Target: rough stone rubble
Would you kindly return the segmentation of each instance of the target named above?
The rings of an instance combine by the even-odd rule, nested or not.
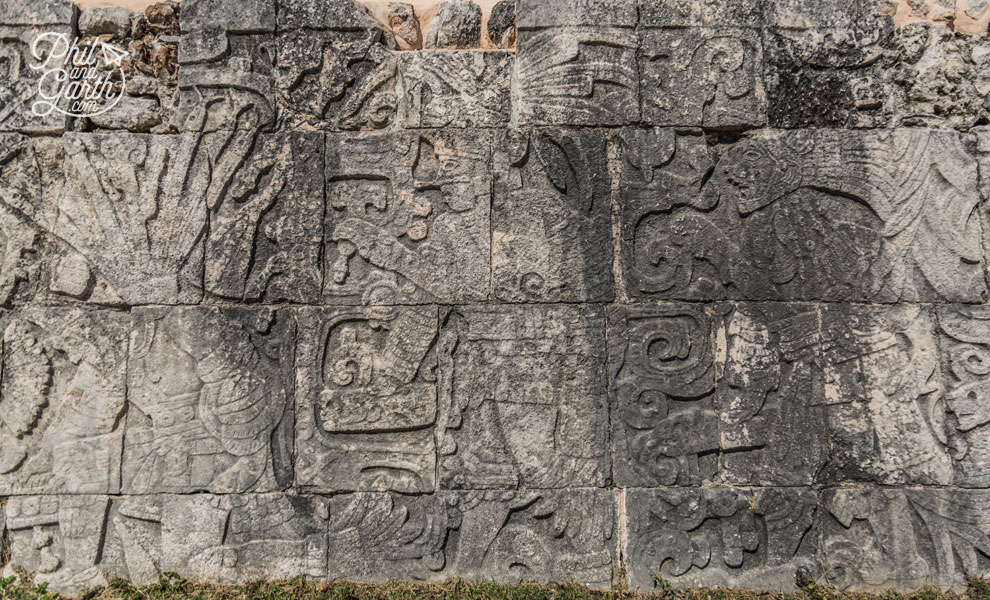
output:
[[[807,575],[853,590],[963,585],[967,576],[990,576],[990,312],[987,267],[990,238],[990,36],[960,34],[931,21],[895,25],[883,4],[852,0],[522,0],[497,8],[487,26],[497,51],[458,50],[480,37],[470,0],[449,0],[426,31],[409,8],[393,2],[386,32],[369,11],[348,0],[189,0],[155,5],[141,15],[92,8],[78,15],[68,0],[0,0],[0,520],[10,562],[69,594],[118,576],[149,583],[166,571],[222,583],[285,577],[436,580],[451,576],[652,588],[656,574],[674,584],[786,590]],[[32,118],[28,108],[38,89],[29,43],[40,30],[107,39],[129,50],[127,96],[99,119]]]

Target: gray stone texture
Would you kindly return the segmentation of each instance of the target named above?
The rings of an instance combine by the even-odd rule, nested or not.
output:
[[[492,251],[494,292],[497,299],[512,302],[590,302],[609,301],[613,298],[612,257],[609,172],[595,167],[607,161],[606,139],[602,131],[549,129],[510,130],[496,134],[494,146],[494,204],[492,219]]]
[[[360,305],[421,304],[437,302],[460,303],[486,300],[489,291],[491,178],[490,171],[491,134],[478,130],[442,130],[404,133],[331,134],[327,136],[326,163],[327,192],[324,303]]]
[[[14,17],[5,19],[0,11],[0,53],[4,58],[0,63],[0,79],[4,84],[0,89],[0,132],[17,131],[30,134],[57,134],[66,130],[69,120],[66,116],[51,108],[51,103],[42,98],[41,93],[51,98],[59,94],[62,85],[51,76],[42,80],[44,72],[54,67],[58,59],[50,59],[52,64],[47,68],[48,58],[59,46],[71,40],[73,34],[71,25],[58,23],[50,25],[34,24],[6,24],[12,21],[17,22],[26,19]],[[62,12],[48,13],[45,6],[54,7],[62,3],[41,2],[39,18],[43,23],[46,16],[52,17]],[[21,6],[22,2],[13,2],[14,6]],[[41,40],[34,47],[35,38]],[[44,34],[55,34],[38,38]]]
[[[968,577],[990,577],[990,41],[962,31],[988,16],[985,0],[909,3],[896,10],[882,0],[505,0],[483,10],[471,0],[366,5],[352,0],[187,0],[154,4],[138,14],[119,8],[77,10],[66,0],[0,0],[0,569],[70,596],[120,577],[149,584],[168,574],[227,585],[267,579],[543,582],[640,591],[707,586],[788,591],[808,576],[847,591],[910,590],[928,584],[962,590]],[[125,50],[126,93],[112,111],[89,118],[30,117],[39,82],[30,43],[43,30],[106,41]]]

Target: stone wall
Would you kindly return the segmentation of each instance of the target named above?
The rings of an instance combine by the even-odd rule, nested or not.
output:
[[[517,0],[515,50],[401,50],[367,9],[345,0],[193,0],[152,6],[142,15],[82,12],[59,0],[0,0],[0,332],[0,515],[9,563],[68,593],[120,576],[147,583],[166,571],[222,583],[275,578],[573,580],[596,587],[652,588],[657,575],[677,585],[788,589],[799,575],[825,579],[847,590],[963,585],[967,576],[990,575],[990,306],[988,298],[986,199],[990,194],[990,39],[931,22],[893,23],[896,7],[856,0]],[[33,117],[27,110],[38,89],[29,42],[39,30],[98,36],[128,48],[126,96],[114,110],[93,118]]]

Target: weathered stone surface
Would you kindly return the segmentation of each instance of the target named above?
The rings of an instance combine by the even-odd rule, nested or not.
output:
[[[285,489],[291,482],[293,368],[295,323],[289,314],[268,309],[178,307],[134,309],[128,365],[128,405],[123,463],[123,492],[138,494],[207,491],[221,493],[265,492]]]
[[[447,48],[452,49],[475,48],[480,47],[481,39],[482,11],[480,6],[472,0],[444,0],[437,5],[437,12],[426,33],[423,47],[429,49],[440,49]]]
[[[160,101],[155,98],[124,95],[114,108],[100,115],[88,118],[91,124],[100,129],[121,129],[136,132],[147,132],[163,122],[163,118]]]
[[[630,28],[608,27],[557,27],[525,31],[520,23],[516,61],[518,117],[520,124],[545,125],[620,125],[639,120],[639,79],[636,63],[638,43],[635,31]]]
[[[939,332],[940,361],[946,416],[946,432],[955,470],[954,486],[990,488],[990,402],[987,397],[990,392],[990,313],[987,306],[939,306],[937,313]]]
[[[413,6],[409,4],[397,2],[390,2],[387,6],[387,11],[388,24],[393,34],[398,50],[411,50],[423,48],[423,34]]]
[[[409,493],[433,492],[436,479],[435,425],[437,418],[437,361],[438,313],[435,307],[304,309],[298,314],[300,336],[296,374],[296,483],[306,489],[321,491],[395,491]]]
[[[722,129],[760,126],[766,122],[766,95],[764,89],[761,31],[734,27],[707,28],[681,28],[640,29],[640,48],[638,59],[643,120],[656,125],[688,125]]]
[[[125,410],[125,366],[127,347],[127,317],[124,313],[63,308],[30,308],[6,315],[3,322],[3,382],[0,393],[0,494],[115,493],[120,489],[120,459],[123,430],[117,425]]]
[[[928,308],[910,305],[887,307],[847,305],[827,305],[822,310],[824,361],[824,385],[831,452],[829,480],[834,481],[866,481],[890,485],[901,484],[949,485],[953,478],[953,458],[945,444],[944,418],[937,373],[939,359],[932,314]]]
[[[98,35],[102,34],[121,35],[129,32],[131,27],[130,13],[126,7],[120,6],[110,7],[91,7],[81,13],[78,20],[78,28],[81,35]],[[197,2],[189,2],[192,6],[204,0],[197,0]]]
[[[230,181],[228,186],[214,188],[216,193],[206,198],[211,222],[205,248],[205,291],[218,297],[244,301],[286,301],[315,304],[321,297],[322,280],[320,258],[323,233],[324,189],[322,170],[324,163],[324,139],[322,134],[302,132],[271,134],[240,132],[233,135],[214,164],[212,178]]]
[[[718,417],[714,410],[715,375],[710,318],[702,307],[695,305],[617,306],[609,311],[609,358],[614,446],[615,483],[624,487],[647,487],[681,485],[699,485],[714,478],[719,444]]]
[[[490,169],[490,135],[484,132],[451,130],[414,133],[362,134],[330,134],[327,141],[327,200],[324,302],[339,304],[459,303],[486,300],[489,291],[491,174]]]
[[[68,121],[66,116],[52,109],[42,96],[41,92],[50,97],[56,97],[61,87],[52,75],[42,81],[43,73],[55,68],[56,59],[52,59],[49,67],[45,57],[50,56],[57,39],[71,40],[71,28],[67,25],[56,25],[41,27],[3,25],[4,18],[0,18],[0,66],[0,80],[5,81],[0,91],[0,131],[17,131],[36,134],[56,134],[65,131]],[[59,34],[66,37],[45,36],[36,46],[37,54],[31,52],[35,37],[45,33]],[[22,6],[22,2],[15,2],[13,6]],[[32,112],[32,108],[37,108],[39,115]],[[42,11],[47,4],[43,2],[41,6]]]
[[[492,8],[487,25],[487,31],[490,41],[498,48],[509,48],[515,44],[516,36],[516,25],[515,0],[499,0]]]
[[[763,590],[786,590],[794,587],[797,573],[808,575],[817,572],[815,555],[818,537],[813,527],[817,505],[815,492],[804,488],[766,488],[751,490],[727,488],[662,488],[653,490],[633,489],[626,492],[627,564],[630,586],[637,589],[651,589],[656,575],[678,587],[724,587]]]
[[[716,404],[720,422],[721,480],[729,484],[783,486],[808,485],[822,481],[828,452],[824,393],[822,387],[819,326],[817,312],[813,306],[798,304],[751,304],[720,305],[716,334],[716,355],[720,357],[718,365]]]
[[[492,242],[494,292],[498,299],[511,302],[544,301],[556,302],[609,301],[613,298],[610,186],[609,172],[601,167],[607,160],[606,140],[602,132],[591,130],[510,130],[496,134],[494,161],[495,184]]]
[[[221,143],[219,138],[204,138],[196,135],[162,136],[117,133],[111,134],[71,133],[63,137],[67,186],[60,200],[54,233],[62,242],[56,252],[51,287],[55,293],[96,302],[133,304],[193,302],[200,298],[203,273],[203,237],[207,222],[204,197],[230,180],[213,180],[203,155],[207,146]]]
[[[979,186],[984,199],[990,201],[990,126],[973,129],[976,136],[976,145],[979,175]],[[984,236],[988,235],[985,231]]]
[[[276,53],[274,33],[276,20],[274,0],[252,0],[246,4],[228,0],[196,0],[183,3],[180,15],[182,32],[179,48],[179,99],[177,121],[179,128],[186,131],[250,130],[269,129],[275,120],[274,70]],[[221,14],[226,16],[222,20],[217,18]]]
[[[306,28],[346,31],[356,31],[377,27],[377,22],[369,10],[354,0],[278,0],[278,31]]]
[[[0,305],[32,301],[42,288],[48,247],[43,232],[51,230],[57,209],[57,199],[64,185],[63,160],[60,141],[55,138],[29,138],[15,133],[0,133],[0,258]]]
[[[399,56],[398,71],[403,93],[399,108],[401,121],[406,128],[474,127],[494,127],[507,125],[509,121],[511,56],[505,52],[443,51],[405,52]]]
[[[354,31],[329,31],[302,29],[280,32],[278,38],[277,93],[283,127],[299,127],[329,129],[383,129],[394,120],[398,102],[396,91],[396,59],[388,47],[384,32],[376,26]]]
[[[651,186],[640,183],[638,174],[656,171],[636,164],[662,165],[662,172],[675,170],[678,153],[670,157],[671,133],[625,133],[625,168],[632,161],[638,190],[623,198],[622,230],[624,267],[629,296],[694,299],[724,298],[762,300],[980,301],[985,290],[975,169],[977,165],[956,133],[921,129],[899,129],[887,132],[817,130],[765,133],[719,150],[720,161],[714,175],[698,191],[696,173],[705,174],[712,166],[698,142],[685,141],[693,160],[684,167],[693,176]]]
[[[601,310],[592,306],[547,305],[541,306],[494,306],[457,308],[444,316],[438,345],[439,381],[438,445],[440,482],[445,489],[500,489],[522,487],[537,489],[604,485],[608,480],[608,422],[606,402],[604,320]]]
[[[826,490],[823,500],[823,526],[826,578],[838,588],[880,592],[889,589],[917,589],[925,584],[965,589],[967,576],[986,574],[984,561],[990,537],[990,492],[982,491],[911,488],[869,488]]]
[[[764,0],[733,0],[728,2],[724,0],[638,0],[639,25],[646,28],[659,27],[680,27],[759,28],[763,22]]]
[[[536,29],[550,27],[590,26],[595,27],[635,27],[637,23],[637,0],[519,0],[517,21],[519,29]]]
[[[0,7],[0,25],[71,25],[75,12],[75,6],[71,0],[7,0]]]

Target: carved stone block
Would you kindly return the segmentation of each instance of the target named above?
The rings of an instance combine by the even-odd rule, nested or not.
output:
[[[123,467],[123,492],[131,494],[208,491],[218,493],[264,492],[285,489],[291,482],[294,319],[287,313],[267,309],[178,307],[134,309],[128,366],[128,406]]]
[[[965,589],[967,576],[985,576],[987,549],[990,539],[990,492],[982,491],[911,488],[869,488],[826,490],[823,499],[823,529],[826,578],[838,588],[880,592],[892,589],[913,591],[927,584],[960,590]]]
[[[720,587],[773,591],[794,589],[797,573],[806,574],[817,572],[815,556],[818,536],[813,528],[817,505],[816,495],[812,490],[803,488],[765,488],[753,490],[726,488],[665,488],[661,489],[632,489],[626,492],[627,564],[630,586],[635,589],[651,589],[656,575],[678,587]]]
[[[118,423],[125,410],[125,367],[127,348],[127,315],[111,311],[58,308],[31,308],[9,314],[3,323],[3,383],[0,389],[0,494],[115,493],[120,490],[120,458],[123,433]]]
[[[734,27],[705,28],[689,27],[683,28],[641,29],[638,60],[643,120],[658,125],[688,125],[722,129],[760,126],[766,122],[766,96],[763,85],[762,35],[759,30]]]
[[[539,129],[502,131],[496,135],[494,160],[495,186],[492,257],[495,296],[501,300],[516,302],[537,301],[610,301],[613,297],[610,184],[605,136],[600,131]]]
[[[166,571],[176,572],[187,578],[233,584],[262,580],[287,579],[301,575],[309,579],[320,580],[326,578],[328,549],[327,527],[328,523],[327,499],[281,494],[223,495],[194,494],[162,497],[162,563]]]
[[[624,266],[631,296],[690,299],[815,300],[838,301],[942,301],[979,302],[985,290],[975,163],[958,134],[925,129],[898,129],[879,132],[812,130],[767,133],[720,149],[718,169],[699,190],[695,176],[671,181],[665,177],[653,187],[638,182],[640,174],[655,174],[656,165],[670,164],[670,134],[623,134],[626,143],[624,171],[631,161],[640,193],[624,195],[622,229]],[[693,174],[712,164],[696,150]]]
[[[928,308],[911,305],[888,307],[848,305],[828,305],[822,308],[825,399],[827,403],[828,428],[832,452],[829,477],[831,481],[868,481],[887,485],[900,484],[949,485],[953,478],[953,457],[946,445],[944,411],[937,373],[939,359],[932,314]]]
[[[487,132],[456,130],[413,133],[329,134],[327,149],[328,204],[325,230],[327,237],[324,302],[342,304],[457,303],[486,300],[489,291],[491,174],[490,169],[490,136]]]
[[[599,308],[592,306],[554,305],[550,306],[517,306],[465,307],[453,310],[444,318],[438,347],[439,373],[439,410],[438,443],[441,485],[448,489],[500,489],[522,487],[538,489],[604,485],[608,480],[608,421],[606,405],[604,319]]]
[[[322,169],[324,162],[324,137],[319,133],[291,132],[270,135],[247,132],[238,132],[230,136],[229,143],[216,149],[223,151],[214,161],[213,179],[229,181],[229,186],[214,186],[215,193],[207,198],[210,222],[205,251],[205,291],[217,297],[245,301],[283,301],[317,303],[322,295],[321,248],[323,234],[324,188]]]
[[[639,120],[639,79],[636,62],[638,43],[635,30],[631,28],[590,26],[586,27],[558,27],[534,30],[519,29],[516,58],[517,106],[519,122],[525,125],[549,125],[604,126],[625,124]]]
[[[698,485],[713,478],[716,472],[719,443],[718,418],[714,410],[715,372],[713,357],[711,322],[703,307],[696,305],[661,305],[657,306],[615,306],[609,312],[609,361],[612,407],[615,483],[624,487],[647,487],[681,485]]]
[[[716,27],[720,28],[731,27],[758,28],[763,24],[764,0],[735,0],[728,2],[721,0],[638,0],[639,26],[643,28],[662,27]]]
[[[64,185],[63,157],[60,139],[45,137],[29,138],[15,133],[0,133],[0,257],[0,304],[5,305],[30,302],[43,290],[43,279],[47,276],[46,261],[50,246],[44,232],[51,231],[57,210],[57,202]]]
[[[573,581],[598,589],[611,588],[618,538],[616,491],[600,489],[570,489],[549,491],[477,491],[457,494],[460,522],[457,531],[451,533],[452,545],[456,545],[456,553],[451,560],[450,573],[456,577],[511,583],[530,581],[546,583]]]
[[[728,484],[784,486],[810,485],[821,481],[828,454],[824,393],[822,387],[818,314],[813,306],[800,304],[737,304],[720,306],[716,335],[716,354],[719,358],[716,402],[720,421],[721,479]]]
[[[352,0],[278,0],[278,31],[307,28],[347,31],[354,31],[376,27],[377,22],[368,8]]]
[[[510,70],[513,58],[507,52],[437,51],[405,52],[399,55],[398,72],[403,92],[399,108],[401,123],[407,128],[472,127],[495,127],[508,124],[510,104]]]
[[[0,78],[4,83],[0,91],[0,131],[16,131],[35,134],[57,134],[67,130],[68,116],[52,108],[52,103],[44,98],[59,98],[63,88],[56,79],[54,71],[62,66],[57,58],[50,58],[56,45],[71,42],[72,30],[67,24],[45,26],[5,25],[3,21],[16,21],[28,19],[3,17],[9,5],[6,1],[0,9],[0,64]],[[36,37],[46,33],[61,34],[61,38],[46,36],[39,41],[34,55],[32,50]],[[22,6],[21,10],[32,11],[22,2],[13,2],[14,6]],[[44,12],[45,3],[40,8]],[[44,74],[53,71],[49,76]]]
[[[276,53],[274,36],[276,17],[274,0],[251,0],[245,3],[234,0],[194,0],[182,5],[180,13],[182,35],[179,47],[179,98],[177,124],[181,130],[200,131],[269,129],[275,121],[274,71]]]
[[[384,32],[376,26],[363,29],[343,31],[330,31],[310,29],[295,29],[278,33],[278,57],[276,80],[280,119],[284,128],[293,127],[344,130],[385,128],[394,121],[398,103],[396,88],[396,58],[388,47]]]
[[[71,23],[75,12],[75,6],[71,0],[7,0],[0,8],[0,25],[67,25]]]
[[[437,419],[437,359],[438,313],[435,307],[382,308],[302,309],[299,314],[299,342],[297,368],[296,484],[320,491],[396,491],[410,493],[431,492],[435,487],[436,457],[434,426]]]
[[[957,305],[937,307],[937,318],[939,329],[940,362],[945,406],[945,426],[948,444],[952,451],[955,476],[952,484],[963,487],[990,487],[990,310],[984,306]]]

